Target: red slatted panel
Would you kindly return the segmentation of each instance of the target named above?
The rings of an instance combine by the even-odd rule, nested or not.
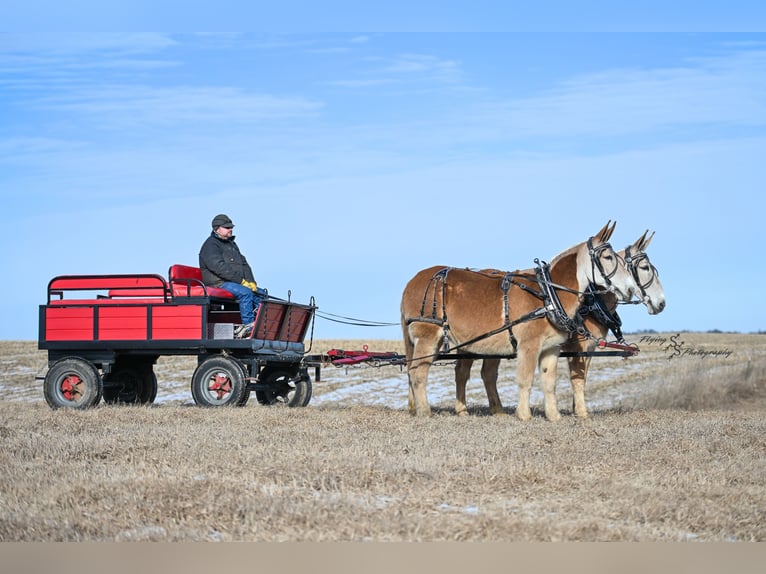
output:
[[[141,306],[126,306],[122,307],[112,306],[101,307],[99,311],[98,340],[146,340],[147,334],[148,306]]]
[[[59,308],[48,308],[45,310],[46,322],[45,324],[46,328],[45,339],[49,341],[86,340],[93,340],[94,310],[92,307],[63,307]]]
[[[203,339],[202,328],[202,305],[167,306],[153,306],[152,323],[152,339],[159,340],[186,339]]]

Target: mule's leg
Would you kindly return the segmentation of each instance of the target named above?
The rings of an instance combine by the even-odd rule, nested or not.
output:
[[[498,372],[500,363],[500,359],[483,359],[481,373],[489,403],[490,411],[493,415],[500,415],[504,414],[502,404],[497,389]]]
[[[517,373],[519,397],[516,412],[516,416],[523,421],[527,421],[531,419],[530,401],[530,394],[536,367],[536,354],[526,350],[519,349],[517,357]]]
[[[411,366],[408,372],[410,391],[410,413],[417,416],[431,416],[431,409],[429,404],[426,390],[428,374],[432,361],[421,360]],[[416,351],[418,347],[416,344]]]
[[[408,409],[411,414],[415,414],[415,409],[414,394],[412,389],[412,385],[409,381],[409,367],[414,356],[414,345],[410,338],[408,326],[402,321],[406,362],[408,373]]]
[[[408,368],[408,376],[410,388],[410,413],[417,416],[431,416],[431,411],[426,392],[428,373],[431,366],[436,357],[438,347],[441,341],[442,333],[441,327],[427,323],[412,323],[408,330],[409,339],[413,344],[412,355]]]
[[[558,421],[561,417],[558,409],[556,395],[556,377],[557,373],[558,349],[543,352],[540,356],[539,363],[541,382],[544,395],[544,405],[546,418],[550,421]]]
[[[469,378],[471,369],[474,361],[471,359],[460,359],[456,361],[455,368],[456,400],[455,407],[457,416],[467,416],[468,414],[466,403],[466,385]]]
[[[586,381],[591,357],[568,357],[568,363],[570,375],[570,380],[573,392],[573,409],[575,417],[584,418],[589,417],[584,395]]]

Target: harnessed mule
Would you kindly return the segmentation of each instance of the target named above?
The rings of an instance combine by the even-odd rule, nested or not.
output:
[[[626,265],[636,284],[638,297],[651,315],[658,314],[665,308],[666,302],[663,288],[656,269],[645,252],[654,234],[647,237],[648,229],[637,241],[622,252]],[[595,295],[591,304],[581,308],[585,326],[595,339],[572,338],[562,347],[562,351],[584,353],[593,351],[598,339],[604,339],[611,330],[618,342],[624,342],[621,330],[621,321],[616,311],[618,303],[613,294],[607,293],[600,295]],[[591,356],[567,356],[573,396],[573,408],[575,416],[587,419],[588,413],[584,393]]]
[[[584,337],[578,334],[572,335],[562,346],[561,351],[575,353],[591,353],[600,339],[604,339],[611,330],[618,342],[625,343],[621,330],[622,322],[616,311],[618,304],[617,296],[609,292],[603,293],[590,286],[582,297],[582,302],[577,312],[590,336]],[[651,263],[645,251],[654,235],[647,237],[648,230],[634,243],[617,254],[624,259],[626,266],[634,281],[638,295],[650,314],[656,314],[662,311],[666,305],[664,292],[656,268]],[[576,355],[567,357],[571,384],[573,391],[573,408],[575,416],[587,419],[588,413],[583,393],[592,356]],[[482,362],[481,375],[492,410],[502,411],[496,389],[500,359],[486,358]],[[465,390],[474,359],[458,359],[455,368],[456,392],[456,410],[459,415],[468,415],[465,400]]]
[[[518,360],[519,403],[515,413],[522,421],[531,418],[529,396],[536,367],[540,368],[545,401],[545,415],[550,420],[560,419],[555,396],[556,366],[560,347],[573,332],[585,332],[576,315],[580,296],[590,284],[614,292],[619,300],[627,301],[632,298],[635,285],[624,263],[608,243],[616,225],[609,222],[597,234],[561,253],[548,265],[540,262],[535,269],[510,273],[494,272],[487,273],[446,267],[434,267],[420,271],[409,281],[402,295],[401,314],[409,383],[409,407],[412,414],[426,416],[432,414],[426,391],[428,371],[440,354],[457,350],[478,355],[516,356]],[[487,389],[493,414],[503,412],[496,389]]]

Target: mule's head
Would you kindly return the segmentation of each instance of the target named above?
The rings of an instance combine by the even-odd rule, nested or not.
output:
[[[625,265],[632,277],[636,286],[636,293],[648,310],[649,314],[659,314],[665,307],[666,303],[664,290],[660,281],[657,270],[651,262],[645,251],[654,235],[654,231],[647,237],[648,229],[635,243],[627,247],[624,252]]]
[[[582,244],[578,254],[578,281],[580,290],[583,291],[590,284],[602,289],[613,292],[620,301],[627,301],[631,300],[636,289],[636,285],[622,258],[613,249],[609,241],[616,225],[610,221],[596,234],[586,242]]]

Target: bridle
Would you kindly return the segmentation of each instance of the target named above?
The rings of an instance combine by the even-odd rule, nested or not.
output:
[[[614,269],[609,273],[606,272],[600,259],[602,252],[608,249],[613,249],[607,241],[595,247],[593,246],[592,237],[590,237],[587,242],[588,249],[591,260],[593,281],[595,281],[595,270],[597,269],[603,277],[608,288],[611,290],[612,286],[611,278],[615,276],[619,268],[621,259],[615,251],[614,254],[617,260]]]
[[[631,248],[628,246],[625,250],[625,263],[641,293],[642,298],[647,296],[646,289],[652,285],[658,275],[658,272],[655,266],[650,262],[646,253],[641,251],[634,255],[631,254]],[[651,276],[646,282],[642,283],[639,282],[639,269],[640,263],[645,260],[648,263],[651,269]]]

